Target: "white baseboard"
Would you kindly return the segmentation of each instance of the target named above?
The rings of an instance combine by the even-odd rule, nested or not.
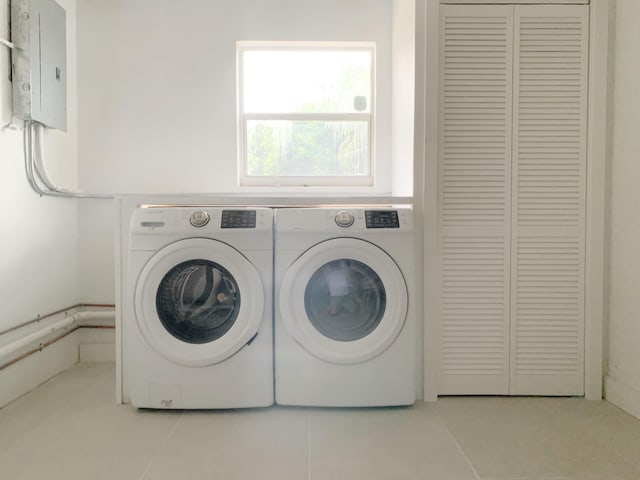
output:
[[[115,362],[115,344],[113,343],[109,344],[102,343],[98,344],[79,344],[79,362]]]
[[[624,410],[635,417],[640,418],[640,388],[638,388],[625,382],[619,380],[612,376],[607,376],[605,379],[605,396],[606,400]]]
[[[115,362],[115,331],[112,329],[79,328],[74,334],[78,336],[79,352],[79,361],[84,362]]]

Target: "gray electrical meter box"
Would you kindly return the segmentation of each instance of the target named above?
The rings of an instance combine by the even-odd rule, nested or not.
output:
[[[20,119],[38,122],[48,127],[67,131],[67,93],[66,34],[66,11],[54,0],[11,0],[11,23],[12,41],[15,46],[12,53],[13,113]]]

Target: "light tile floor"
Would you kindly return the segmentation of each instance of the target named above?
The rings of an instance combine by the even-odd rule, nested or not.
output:
[[[591,402],[581,399],[533,398],[442,398],[431,404],[419,403],[409,408],[359,409],[277,408],[211,412],[139,411],[129,406],[117,406],[114,401],[114,364],[80,363],[0,411],[0,480],[64,479],[171,480],[207,479],[222,480],[375,480],[379,479],[442,480],[531,480],[535,479],[560,480],[640,480],[640,422],[606,402]]]

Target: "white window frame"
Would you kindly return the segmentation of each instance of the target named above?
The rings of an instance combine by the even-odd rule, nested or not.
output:
[[[328,42],[324,41],[310,42],[238,41],[236,45],[237,85],[237,126],[238,148],[238,182],[240,187],[344,187],[348,186],[367,187],[374,187],[374,177],[376,166],[375,158],[376,80],[376,42]],[[371,90],[369,94],[370,113],[288,113],[250,114],[244,113],[243,96],[243,52],[250,50],[301,50],[368,51],[371,55]],[[369,125],[369,175],[303,176],[283,176],[247,175],[247,122],[251,120],[288,120],[295,121],[314,120],[337,121],[367,121]]]

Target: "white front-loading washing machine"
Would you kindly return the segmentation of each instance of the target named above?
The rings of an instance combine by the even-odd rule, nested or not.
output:
[[[272,265],[273,260],[273,210],[266,208],[238,208],[170,206],[135,209],[130,224],[123,304],[123,376],[131,403],[142,408],[201,409],[260,407],[273,405]]]
[[[276,210],[274,261],[275,277],[275,396],[277,404],[315,406],[385,406],[414,404],[416,397],[416,313],[413,306],[415,264],[412,208],[285,208]]]

